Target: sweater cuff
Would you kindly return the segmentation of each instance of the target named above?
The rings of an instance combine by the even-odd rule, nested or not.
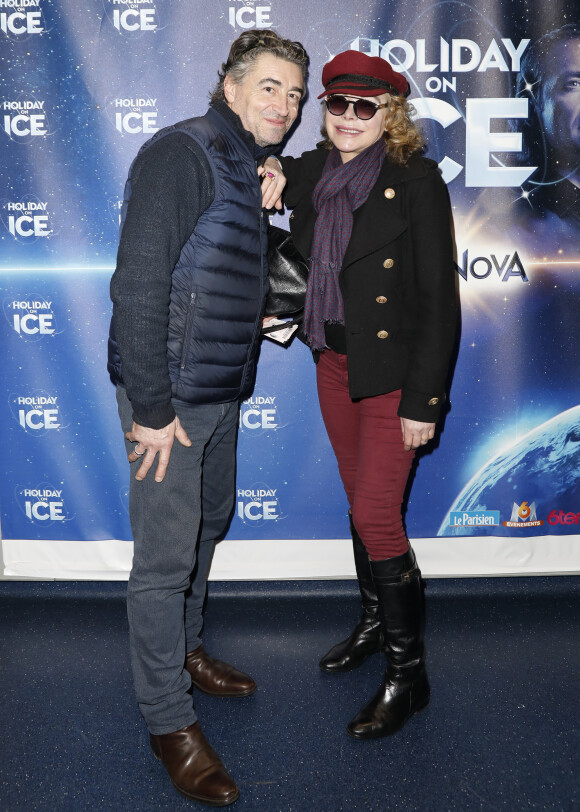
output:
[[[161,429],[168,425],[175,419],[176,414],[171,402],[166,403],[153,406],[140,404],[134,401],[131,403],[133,410],[133,419],[138,425],[157,430]]]
[[[403,388],[400,402],[397,414],[400,417],[421,422],[430,423],[437,422],[441,414],[442,408],[445,403],[447,398],[445,393],[434,393],[428,394]]]

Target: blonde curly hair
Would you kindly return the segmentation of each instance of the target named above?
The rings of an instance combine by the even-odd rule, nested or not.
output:
[[[412,105],[403,96],[387,94],[387,101],[388,105],[385,126],[384,142],[387,154],[395,163],[405,165],[411,156],[422,151],[425,145],[424,139],[418,127],[411,118],[415,111]],[[333,145],[328,136],[324,124],[321,131],[324,139],[323,146],[328,149],[332,149]]]

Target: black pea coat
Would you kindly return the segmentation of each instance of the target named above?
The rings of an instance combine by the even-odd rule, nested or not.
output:
[[[385,158],[379,177],[366,202],[354,212],[352,232],[340,273],[339,281],[344,303],[350,398],[359,399],[402,389],[399,416],[423,422],[436,422],[446,397],[445,385],[457,327],[458,309],[449,199],[447,188],[434,161],[416,156],[403,167]],[[285,203],[291,210],[290,228],[296,245],[304,257],[309,257],[317,214],[312,206],[312,192],[322,173],[329,151],[320,147],[297,158],[283,157],[281,161],[288,181]]]

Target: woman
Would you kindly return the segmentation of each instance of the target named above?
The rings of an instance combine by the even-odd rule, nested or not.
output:
[[[431,441],[446,396],[444,389],[455,335],[457,311],[448,192],[435,163],[420,156],[423,140],[409,117],[408,82],[383,59],[349,50],[336,56],[323,70],[326,143],[298,158],[269,159],[264,170],[273,188],[280,187],[281,167],[287,179],[285,203],[291,210],[291,229],[296,245],[310,265],[303,331],[317,361],[317,383],[321,410],[349,502],[355,563],[364,611],[351,637],[330,649],[319,665],[331,674],[356,668],[373,652],[386,651],[387,669],[381,688],[348,725],[348,732],[357,739],[377,738],[397,732],[411,715],[429,704],[429,686],[424,663],[424,605],[421,575],[404,529],[401,508],[415,450]]]

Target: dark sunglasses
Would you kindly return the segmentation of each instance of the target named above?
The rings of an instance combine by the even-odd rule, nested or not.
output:
[[[380,109],[387,107],[388,103],[378,105],[367,99],[359,99],[352,101],[341,95],[333,95],[325,98],[325,102],[328,112],[335,116],[342,116],[347,110],[352,103],[354,113],[357,118],[361,120],[370,120],[376,113]]]

